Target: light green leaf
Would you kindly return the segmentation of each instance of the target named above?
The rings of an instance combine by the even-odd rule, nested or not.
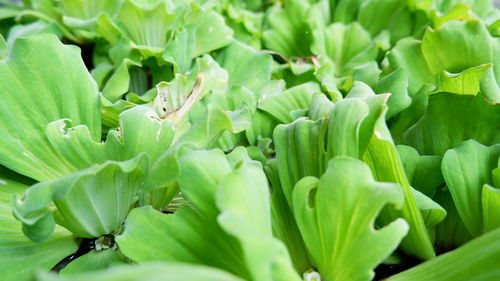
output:
[[[320,119],[324,117],[328,117],[335,106],[333,102],[328,99],[324,94],[320,94],[318,93],[313,95],[307,117],[312,120],[316,120]]]
[[[457,281],[480,280],[495,280],[500,278],[500,270],[498,266],[500,254],[500,229],[496,229],[477,238],[457,249],[398,274],[386,279],[390,281],[444,281],[453,280]]]
[[[110,77],[102,88],[102,92],[104,97],[111,102],[117,102],[124,94],[128,93],[130,87],[131,81],[131,70],[134,66],[137,67],[141,67],[142,65],[129,59],[124,59],[122,63],[116,68]]]
[[[257,101],[255,95],[247,88],[236,86],[232,86],[223,91],[215,91],[209,96],[208,96],[204,102],[208,103],[215,104],[224,109],[231,120],[232,125],[231,126],[230,131],[225,131],[218,140],[218,146],[225,151],[231,150],[240,144],[244,144],[244,136],[241,132],[247,129],[252,124],[253,114],[256,109]]]
[[[223,17],[213,10],[208,9],[204,9],[195,4],[191,4],[184,20],[184,28],[177,32],[174,38],[167,46],[163,54],[163,58],[174,65],[176,72],[185,73],[190,67],[192,59],[201,55],[228,45],[232,40],[233,31],[225,25]]]
[[[96,84],[88,73],[76,47],[63,45],[54,35],[41,35],[25,39],[17,39],[7,59],[0,62],[0,72],[3,73],[0,78],[0,96],[2,100],[0,107],[2,118],[0,122],[0,160],[2,164],[20,173],[38,180],[49,180],[67,174],[73,170],[70,164],[53,150],[45,134],[45,129],[48,123],[63,118],[70,118],[76,126],[80,124],[88,126],[92,140],[99,140],[101,136],[97,89]],[[45,52],[38,52],[41,48]]]
[[[378,214],[386,204],[392,204],[399,205],[403,203],[403,195],[397,185],[388,183],[379,183],[374,180],[368,166],[361,161],[348,157],[338,157],[329,161],[327,170],[320,179],[309,177],[304,178],[296,184],[293,194],[293,206],[295,217],[308,249],[320,272],[322,279],[327,280],[371,280],[374,275],[372,269],[384,260],[397,246],[408,230],[408,226],[404,220],[399,219],[382,228],[375,230],[373,224]],[[371,204],[362,204],[367,201]],[[365,257],[355,259],[352,257]]]
[[[279,177],[276,158],[268,161],[265,167],[266,174],[269,180],[272,189],[271,202],[271,212],[273,232],[274,236],[282,241],[288,249],[292,260],[295,267],[298,272],[305,272],[311,268],[312,268],[312,263],[303,240],[300,233],[292,211],[286,197],[283,192]]]
[[[444,70],[453,73],[457,73],[469,68],[483,64],[492,63],[494,56],[490,50],[497,48],[493,38],[489,34],[483,23],[476,21],[461,22],[457,21],[450,21],[443,25],[438,30],[428,30],[424,35],[421,45],[422,53],[433,76],[436,77]]]
[[[253,280],[300,280],[292,267],[286,248],[279,241],[272,238],[270,205],[268,193],[267,179],[259,166],[246,169],[238,169],[224,179],[217,191],[216,202],[221,212],[217,219],[223,229],[234,236],[240,241],[249,270]]]
[[[224,49],[217,58],[218,63],[229,72],[229,85],[236,85],[246,87],[256,92],[260,98],[261,93],[257,92],[262,89],[266,83],[271,79],[272,61],[271,55],[263,52],[257,51],[248,46],[236,41]]]
[[[482,189],[482,201],[483,213],[484,231],[486,232],[500,227],[500,220],[497,215],[500,214],[500,189],[491,186],[487,184],[485,184]]]
[[[392,208],[385,208],[380,221],[386,222],[394,220],[394,218],[401,217],[406,219],[411,227],[411,231],[403,241],[402,246],[406,251],[423,259],[432,258],[435,254],[422,217],[412,190],[406,177],[402,164],[392,140],[387,138],[388,135],[376,130],[363,157],[364,161],[368,163],[372,170],[377,181],[395,182],[400,184],[405,196],[405,203],[403,208],[399,210]]]
[[[228,25],[234,32],[234,38],[241,42],[258,49],[261,49],[262,42],[261,41],[262,31],[262,27],[264,15],[262,12],[256,12],[242,8],[238,7],[238,4],[245,4],[249,2],[249,1],[242,2],[240,1],[236,3],[229,3],[225,16],[225,20]],[[255,5],[262,6],[263,3],[259,3]],[[261,2],[261,0],[257,0],[254,2]]]
[[[244,280],[221,270],[211,267],[178,263],[154,262],[137,265],[127,265],[117,266],[110,269],[96,272],[65,276],[63,275],[59,276],[53,273],[42,274],[36,279],[39,281],[85,281],[89,280],[100,281],[153,281],[157,280],[172,281],[197,281],[201,280],[210,281],[242,281]]]
[[[360,24],[355,22],[348,25],[340,23],[335,23],[325,28],[321,35],[316,35],[315,40],[311,48],[315,54],[326,56],[334,65],[335,74],[339,76],[351,74],[354,68],[375,60],[378,53],[378,49],[370,35]]]
[[[355,81],[359,81],[364,83],[370,86],[371,87],[375,87],[376,84],[379,79],[379,74],[380,76],[381,71],[378,66],[377,62],[373,61],[369,62],[361,65],[354,68],[352,72],[352,80]]]
[[[23,197],[14,199],[14,213],[19,220],[23,222],[23,231],[32,240],[38,242],[46,240],[54,228],[54,215],[59,224],[81,237],[92,238],[112,233],[120,227],[127,215],[131,205],[135,202],[137,193],[147,172],[149,163],[145,154],[140,154],[136,158],[123,162],[108,161],[102,164],[97,164],[85,169],[55,180],[39,183],[28,189]],[[57,211],[53,214],[49,207],[51,202],[55,203]]]
[[[479,66],[469,68],[461,72],[456,74],[450,73],[444,70],[439,76],[438,80],[438,84],[437,88],[428,94],[432,94],[444,92],[460,95],[476,95],[480,90],[480,82],[482,78],[485,71],[493,65],[490,64],[477,65]]]
[[[123,255],[120,252],[113,249],[106,249],[108,250],[98,251],[93,250],[71,262],[63,269],[59,272],[62,276],[79,274],[104,269],[118,265],[127,263],[127,261]]]
[[[406,70],[402,68],[400,68],[382,78],[378,81],[374,89],[375,92],[379,94],[386,93],[390,93],[391,95],[387,101],[388,111],[386,115],[387,120],[410,106],[412,100],[411,99],[408,94],[408,80]]]
[[[401,145],[397,145],[396,147],[404,167],[408,179],[412,187],[432,198],[440,185],[444,183],[444,179],[441,172],[441,157],[437,156],[424,155],[420,156],[415,149],[409,146]]]
[[[278,120],[277,120],[269,114],[264,111],[257,109],[252,118],[252,124],[246,129],[245,134],[249,144],[253,145],[257,145],[261,141],[267,139],[271,139],[274,129],[279,122]]]
[[[445,209],[432,199],[417,190],[412,189],[417,205],[421,212],[425,224],[429,231],[429,235],[433,240],[435,227],[444,220],[447,215],[447,213]]]
[[[485,145],[491,145],[500,142],[500,104],[491,104],[485,100],[483,95],[479,94],[475,96],[465,95],[457,95],[445,93],[440,93],[429,97],[429,103],[427,109],[423,118],[404,134],[403,139],[403,143],[415,147],[421,154],[432,155],[442,155],[450,148],[457,146],[464,140],[473,139]]]
[[[214,10],[204,9],[195,4],[191,4],[191,5],[185,20],[185,25],[194,25],[196,28],[196,35],[195,33],[196,42],[193,53],[194,57],[200,56],[201,55],[228,45],[232,41],[233,30],[224,24],[224,18]]]
[[[413,146],[421,153],[429,155],[443,155],[446,150],[455,146],[466,139],[474,139],[485,145],[490,145],[500,140],[498,121],[500,117],[497,104],[500,99],[500,92],[497,85],[500,79],[496,54],[500,47],[498,41],[490,35],[482,22],[478,21],[461,22],[457,21],[451,21],[444,24],[437,30],[427,29],[422,41],[407,39],[400,40],[395,48],[387,55],[392,68],[402,67],[409,71],[409,93],[413,99],[413,103],[398,123],[394,125],[393,133],[399,138],[404,130],[408,130],[402,139],[404,143]],[[424,95],[434,90],[438,94],[428,97],[428,107],[426,105],[427,99]],[[415,121],[419,122],[413,127]],[[493,67],[487,66],[493,63]],[[466,96],[472,94],[477,96]]]
[[[0,8],[0,20],[4,20],[6,19],[13,18],[19,14],[20,12],[20,10],[14,7],[7,7],[3,6],[1,7]]]
[[[447,214],[444,220],[436,226],[435,239],[435,246],[438,251],[443,252],[453,250],[472,239],[472,237],[460,217],[452,197],[448,189],[438,190],[433,199],[445,209]]]
[[[287,1],[283,8],[281,5],[276,5],[269,9],[267,16],[267,20],[269,24],[270,28],[263,32],[263,39],[267,48],[278,52],[288,58],[293,57],[306,57],[312,55],[310,48],[311,36],[312,36],[311,27],[304,19],[307,11],[310,6],[307,0],[296,0],[292,1]]]
[[[164,215],[155,211],[148,207],[133,210],[127,221],[124,233],[116,239],[123,254],[135,261],[167,260],[209,265],[224,269],[244,278],[255,280],[300,280],[292,268],[286,250],[280,242],[271,236],[270,208],[267,196],[267,182],[258,162],[249,160],[244,149],[237,149],[226,159],[221,150],[203,151],[195,151],[183,150],[180,157],[181,173],[178,179],[182,193],[190,201],[190,206],[184,206],[173,215]]]
[[[39,270],[48,270],[54,266],[65,257],[76,251],[78,247],[70,233],[62,228],[57,227],[54,232],[47,241],[40,243],[34,243],[28,240],[21,231],[21,223],[14,218],[12,214],[12,209],[9,203],[13,195],[24,191],[28,186],[6,178],[2,178],[0,185],[0,270],[2,273],[2,279],[6,281],[25,281],[32,280],[34,273]]]
[[[123,159],[129,159],[143,152],[148,153],[151,163],[153,163],[157,161],[171,145],[174,137],[174,130],[170,121],[160,119],[152,108],[145,106],[137,106],[134,108],[123,112],[120,116],[120,129],[121,137],[125,150]]]
[[[179,30],[172,41],[168,44],[162,57],[165,61],[172,63],[174,67],[174,71],[177,73],[185,73],[191,68],[192,60],[195,56],[194,53],[194,49],[196,45],[196,26],[190,25]]]
[[[412,7],[413,2],[394,0],[372,0],[368,1],[359,1],[359,10],[356,19],[373,37],[385,29],[390,32],[392,43],[396,42],[402,38],[406,37],[417,31],[420,23],[417,10]],[[346,1],[341,1],[344,5]],[[343,21],[347,23],[351,21]],[[338,14],[340,11],[336,11]]]
[[[397,42],[394,48],[388,52],[387,57],[392,69],[395,70],[401,68],[406,70],[408,79],[408,93],[411,98],[422,88],[422,85],[435,83],[435,79],[432,75],[426,62],[422,52],[421,43],[411,38],[406,38]]]
[[[480,17],[484,17],[490,12],[494,9],[491,1],[483,0],[439,0],[437,1],[433,1],[433,6],[441,12],[451,12],[454,8],[460,4],[463,5],[467,5],[474,13]]]
[[[287,200],[290,207],[292,206],[292,195],[295,184],[302,178],[306,176],[313,176],[320,177],[325,170],[327,159],[324,152],[325,146],[325,135],[328,123],[323,119],[314,121],[301,118],[289,124],[277,126],[272,137],[275,143],[277,164],[280,186],[284,195]]]
[[[65,0],[60,0],[61,13],[65,16],[71,17],[79,19],[91,19],[97,17],[100,13],[105,12],[111,15],[117,12],[121,5],[123,1],[121,0],[90,0],[85,1]]]
[[[446,152],[443,158],[442,167],[443,175],[448,186],[456,206],[458,214],[471,234],[476,237],[485,231],[483,217],[482,197],[486,200],[491,199],[490,194],[481,195],[484,190],[483,185],[492,183],[491,171],[497,167],[500,154],[500,145],[494,145],[490,147],[484,146],[473,140],[469,140],[461,144],[457,147]]]
[[[43,21],[39,20],[28,24],[20,25],[16,25],[12,27],[9,31],[7,38],[6,36],[7,45],[11,48],[16,38],[27,37],[32,36],[40,34],[51,33],[55,35],[60,38],[62,36],[59,28],[55,24],[51,23],[47,23]]]
[[[122,0],[117,1],[113,0],[95,0],[85,1],[63,0],[60,3],[60,11],[62,19],[62,23],[66,26],[70,28],[72,33],[74,33],[77,37],[87,41],[90,40],[96,40],[98,34],[96,31],[97,27],[96,22],[100,15],[104,14],[114,16],[123,4]]]
[[[306,176],[321,176],[325,170],[327,161],[336,156],[349,156],[363,160],[369,165],[375,178],[379,181],[399,183],[405,195],[405,203],[401,209],[385,208],[382,212],[381,221],[388,223],[398,218],[404,218],[411,227],[410,232],[403,242],[402,247],[406,252],[424,259],[434,257],[434,251],[423,220],[396,149],[385,123],[385,116],[387,95],[375,95],[367,85],[357,82],[346,98],[336,103],[328,117],[314,121],[303,119],[299,119],[290,124],[278,126],[275,130],[274,135],[280,182],[285,196],[292,207],[291,195],[295,182]]]
[[[7,44],[3,36],[0,33],[0,60],[2,60],[8,53],[8,49]]]
[[[468,21],[477,19],[473,12],[472,14],[471,6],[466,3],[458,3],[449,10],[444,14],[434,11],[432,18],[433,23],[435,28],[438,28],[445,23],[449,21],[454,20]],[[487,2],[486,0],[481,2]],[[450,3],[451,1],[447,1]]]
[[[144,57],[159,55],[164,49],[167,43],[167,32],[172,29],[176,17],[168,8],[166,2],[156,1],[155,5],[146,5],[145,1],[133,0],[126,0],[117,15],[115,19],[111,20],[102,16],[98,22],[100,34],[112,43],[115,43],[117,31],[127,38],[133,44],[132,46],[140,51]]]
[[[383,120],[379,118],[372,137],[368,145],[366,153],[363,157],[364,161],[368,163],[373,172],[375,179],[379,181],[399,183],[404,194],[405,203],[400,210],[392,208],[385,208],[381,216],[380,220],[386,223],[393,220],[398,217],[404,218],[410,226],[410,231],[403,241],[401,246],[405,251],[422,259],[429,259],[435,256],[434,250],[421,213],[412,189],[405,173],[404,168],[390,134]]]
[[[290,88],[280,94],[264,98],[259,101],[258,108],[265,111],[270,114],[282,123],[289,123],[296,119],[292,115],[291,111],[302,109],[307,109],[311,101],[312,95],[320,91],[319,87],[316,83],[310,82]]]

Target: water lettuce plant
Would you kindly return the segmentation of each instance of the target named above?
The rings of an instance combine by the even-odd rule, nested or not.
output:
[[[18,1],[0,0],[0,270],[2,280],[269,280],[344,281],[391,280],[500,280],[500,13],[490,0],[403,0],[247,0],[28,0]]]

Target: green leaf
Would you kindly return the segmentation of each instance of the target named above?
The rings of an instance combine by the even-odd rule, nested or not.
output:
[[[377,35],[385,29],[389,31],[391,36],[391,42],[393,43],[414,33],[419,26],[418,10],[413,9],[411,6],[414,2],[394,0],[372,0],[370,1],[359,1],[359,10],[356,18],[359,23],[373,36]],[[346,1],[341,1],[344,5]]]
[[[315,176],[319,178],[326,168],[326,158],[324,150],[325,134],[327,123],[324,119],[314,121],[301,118],[289,124],[277,126],[272,137],[275,143],[277,164],[280,186],[284,195],[287,200],[290,207],[292,206],[292,195],[295,184],[302,178],[306,176]]]
[[[427,196],[432,198],[438,189],[439,186],[445,182],[441,171],[441,157],[437,156],[423,155],[419,155],[415,149],[409,146],[401,145],[397,145],[396,147],[402,162],[408,179],[412,187],[413,187]]]
[[[371,87],[375,87],[376,84],[379,79],[379,74],[380,76],[381,71],[378,66],[377,62],[373,61],[369,62],[361,65],[354,68],[352,72],[352,80],[355,81],[359,81],[364,83],[370,86]]]
[[[196,35],[195,33],[196,42],[193,54],[196,57],[201,55],[228,45],[233,40],[233,32],[224,22],[224,18],[214,10],[204,9],[195,4],[191,4],[191,5],[185,20],[185,25],[194,25],[196,28]]]
[[[445,23],[453,20],[468,21],[477,19],[475,15],[471,12],[471,6],[466,3],[457,3],[448,11],[444,14],[439,13],[435,11],[435,12],[432,16],[432,20],[435,28],[438,28]],[[481,2],[487,2],[486,0]],[[447,2],[452,2],[451,0]]]
[[[228,25],[234,32],[234,38],[241,42],[258,49],[261,49],[262,41],[261,43],[262,30],[262,26],[263,22],[264,14],[260,12],[255,12],[237,7],[233,4],[230,3],[227,9],[227,15],[225,15],[225,20]],[[262,0],[256,0],[256,2],[260,2]],[[262,2],[258,4],[262,7]],[[248,1],[244,2],[248,4]]]
[[[448,189],[438,190],[433,199],[445,209],[447,214],[444,220],[436,226],[435,238],[437,251],[443,252],[452,250],[472,239],[472,237],[458,214],[456,206]]]
[[[127,215],[131,205],[135,202],[137,193],[148,170],[148,160],[144,153],[128,161],[120,162],[111,161],[95,165],[80,171],[55,180],[39,183],[28,189],[23,197],[14,199],[14,212],[17,218],[23,222],[23,232],[32,240],[38,242],[43,241],[48,238],[54,228],[54,215],[59,224],[81,237],[92,238],[112,233],[120,227]],[[58,209],[53,215],[49,207],[52,200]]]
[[[496,229],[477,238],[457,249],[398,274],[386,279],[389,281],[396,281],[400,280],[409,281],[436,281],[455,280],[459,281],[472,280],[494,280],[500,278],[500,271],[498,267],[500,254],[500,229]]]
[[[84,281],[88,280],[101,281],[152,281],[161,279],[167,281],[196,281],[200,280],[213,281],[242,281],[244,280],[221,270],[211,267],[178,263],[154,262],[137,265],[127,265],[117,266],[110,269],[96,272],[64,276],[63,274],[59,276],[53,273],[40,274],[37,281]]]
[[[358,139],[359,153],[357,157],[365,162],[369,165],[376,180],[378,181],[398,183],[400,186],[404,195],[404,203],[401,209],[397,209],[390,207],[384,208],[381,215],[380,221],[384,223],[388,223],[398,218],[404,218],[410,226],[410,231],[403,241],[401,246],[405,252],[423,259],[431,258],[435,255],[430,238],[415,199],[413,191],[405,174],[404,169],[391,135],[385,123],[385,114],[387,110],[385,103],[388,98],[381,95],[376,95],[368,88],[361,87],[363,84],[359,84],[352,89],[348,96],[359,96],[369,107],[369,113],[360,126]]]
[[[488,187],[483,188],[483,184],[492,184],[492,178],[491,173],[493,169],[497,167],[500,154],[500,145],[494,145],[490,147],[484,146],[473,140],[469,140],[461,144],[457,147],[446,152],[443,158],[442,167],[443,175],[448,186],[456,206],[458,213],[471,235],[476,236],[482,234],[485,230],[483,218],[483,209],[482,205],[483,199],[489,203],[492,194],[483,194],[483,191],[489,192]],[[490,215],[486,214],[487,218]]]
[[[145,106],[137,106],[134,108],[126,111],[120,114],[120,131],[123,144],[125,148],[123,159],[130,159],[143,152],[148,153],[151,163],[156,162],[172,144],[175,132],[170,121],[160,119],[152,108]]]
[[[174,67],[174,71],[177,73],[185,73],[191,68],[192,60],[195,56],[194,54],[194,50],[196,42],[196,26],[190,25],[179,30],[174,38],[167,46],[162,56],[165,61],[172,63]]]
[[[117,242],[122,252],[134,261],[164,260],[210,265],[226,270],[244,278],[255,280],[300,280],[293,269],[286,250],[280,242],[272,237],[270,208],[267,196],[267,182],[258,162],[249,160],[244,149],[237,149],[226,158],[221,150],[203,151],[195,151],[183,150],[180,157],[181,171],[179,182],[181,190],[190,203],[190,206],[184,206],[173,215],[164,215],[155,211],[149,207],[134,209],[127,220],[124,233],[117,238]]]
[[[123,255],[120,252],[113,249],[106,249],[108,250],[99,251],[93,250],[71,262],[63,269],[59,272],[63,276],[69,275],[72,276],[78,274],[100,270],[104,269],[118,265],[127,263],[127,261]]]
[[[130,88],[131,82],[131,71],[133,67],[141,67],[142,65],[136,62],[129,59],[124,59],[122,63],[116,68],[105,84],[102,88],[102,92],[104,97],[111,102],[117,102],[124,94],[128,93]]]
[[[21,195],[28,188],[31,183],[32,185],[32,180],[14,172],[0,165],[0,203],[4,203],[7,204],[11,203],[12,197],[14,195]]]
[[[311,27],[304,19],[307,11],[310,6],[307,0],[296,0],[292,1],[287,1],[284,7],[280,5],[276,5],[269,9],[267,16],[267,20],[269,24],[270,28],[263,32],[263,39],[267,48],[278,52],[288,58],[293,57],[306,57],[312,55],[310,48],[311,36],[312,36]]]
[[[335,23],[326,27],[321,35],[317,35],[311,48],[315,54],[326,56],[334,65],[335,74],[339,76],[351,74],[355,68],[375,60],[378,54],[378,49],[370,35],[360,24],[355,22],[348,25],[340,23]]]
[[[410,106],[412,100],[411,99],[408,94],[408,80],[406,70],[402,68],[400,68],[384,77],[378,81],[374,89],[375,92],[379,94],[386,93],[390,93],[391,95],[387,101],[388,111],[386,115],[387,120]]]
[[[123,1],[107,0],[92,0],[84,2],[80,1],[70,0],[61,0],[60,3],[61,13],[65,16],[71,17],[79,19],[89,19],[97,17],[100,13],[105,12],[112,15],[118,10],[121,5]]]
[[[494,59],[494,55],[490,50],[497,48],[493,38],[489,34],[485,26],[480,21],[472,21],[464,22],[452,21],[442,25],[438,30],[428,30],[425,34],[421,44],[422,52],[432,74],[435,77],[445,70],[452,73],[457,73],[474,66],[490,63]]]
[[[260,94],[258,91],[264,87],[271,78],[272,62],[272,58],[270,54],[255,50],[250,47],[239,42],[235,41],[221,52],[217,58],[218,63],[229,72],[229,85],[236,85],[246,87],[256,92],[260,98]]]
[[[292,267],[286,248],[279,242],[272,237],[270,207],[268,192],[267,179],[260,168],[253,167],[246,169],[238,169],[226,177],[217,190],[216,199],[217,205],[221,212],[217,219],[219,223],[224,230],[238,239],[242,245],[244,256],[253,280],[300,280]]]
[[[286,197],[285,196],[279,178],[277,163],[276,158],[268,161],[265,167],[266,174],[269,180],[272,189],[271,202],[271,213],[273,232],[274,236],[283,242],[289,251],[293,264],[298,272],[305,272],[311,268],[312,268],[312,263],[303,240],[300,233],[292,211]]]
[[[409,233],[402,242],[401,246],[405,251],[422,259],[429,259],[435,256],[434,250],[423,218],[413,191],[407,178],[396,148],[384,124],[379,120],[379,126],[375,130],[373,135],[368,145],[367,151],[363,157],[364,161],[368,163],[373,172],[374,176],[377,181],[392,182],[400,184],[403,192],[405,202],[402,209],[398,210],[393,208],[385,208],[381,216],[380,220],[386,223],[400,217],[404,218],[410,226]]]
[[[123,1],[103,0],[105,1],[96,0],[86,1],[62,0],[59,6],[63,24],[71,29],[69,30],[78,37],[77,40],[82,40],[86,41],[91,40],[95,40],[99,37],[96,31],[97,27],[96,22],[100,15],[104,14],[114,16],[123,4]]]
[[[4,58],[8,53],[8,49],[7,44],[3,36],[0,33],[0,60]]]
[[[372,269],[384,260],[397,246],[408,230],[408,226],[403,219],[399,219],[382,228],[375,230],[373,224],[378,214],[386,204],[392,204],[399,205],[403,203],[403,195],[397,185],[388,183],[377,183],[371,174],[369,167],[361,161],[348,157],[338,157],[329,161],[327,170],[320,179],[309,177],[304,178],[296,184],[293,194],[293,209],[300,230],[311,255],[316,264],[321,275],[326,280],[371,280],[374,275]],[[370,204],[359,203],[370,200]],[[351,259],[363,256],[363,259]]]
[[[12,214],[12,209],[9,203],[12,196],[23,191],[28,187],[16,181],[2,177],[0,185],[0,268],[3,280],[10,281],[15,281],[32,280],[33,274],[41,269],[48,270],[54,266],[65,257],[76,251],[78,247],[70,233],[62,228],[57,227],[54,232],[47,241],[40,243],[34,243],[28,240],[21,231],[21,223],[14,218]]]
[[[230,131],[223,132],[218,141],[218,145],[225,151],[231,150],[239,144],[244,143],[244,134],[240,133],[248,128],[252,123],[253,116],[251,115],[256,111],[257,101],[255,95],[247,88],[236,86],[232,86],[223,91],[214,91],[211,95],[206,98],[204,102],[215,104],[224,109],[231,120],[231,126]]]
[[[457,146],[464,140],[473,139],[484,145],[491,145],[500,142],[500,105],[487,102],[481,94],[475,96],[440,93],[429,97],[429,104],[423,118],[404,134],[403,139],[403,143],[410,145],[417,149],[421,154],[432,155],[442,155],[450,148]]]
[[[424,194],[418,191],[419,190],[412,189],[413,191],[416,203],[422,214],[423,219],[426,227],[427,227],[431,240],[433,240],[435,233],[435,227],[439,224],[444,220],[447,215],[447,213],[445,209],[432,199],[428,197]]]
[[[411,38],[404,38],[406,39],[399,40],[392,50],[388,51],[387,57],[392,69],[396,70],[400,68],[404,69],[407,73],[408,81],[408,95],[413,98],[422,87],[424,84],[433,84],[435,80],[430,71],[423,54],[420,42]]]
[[[11,48],[16,38],[27,37],[47,33],[51,33],[55,35],[59,38],[62,37],[60,29],[54,24],[45,22],[40,20],[28,24],[20,25],[16,25],[11,28],[7,37],[6,36],[7,45]]]
[[[175,156],[166,151],[173,140],[173,131],[169,120],[160,120],[152,108],[142,106],[138,106],[121,114],[120,131],[110,131],[106,143],[97,143],[92,140],[87,127],[79,126],[72,128],[66,128],[65,120],[60,120],[49,124],[47,131],[49,141],[54,150],[71,164],[77,172],[55,180],[41,183],[37,187],[43,195],[31,197],[28,209],[22,212],[40,212],[30,222],[24,221],[31,229],[24,229],[34,235],[33,230],[45,224],[47,233],[53,224],[48,217],[41,217],[49,210],[45,209],[51,200],[57,200],[56,205],[62,214],[58,221],[84,237],[111,231],[120,225],[128,212],[129,207],[134,201],[140,186],[147,190],[165,186],[171,183],[177,175],[178,169]],[[101,170],[112,162],[123,167],[138,166],[129,171],[115,171],[113,167],[105,171]],[[75,198],[65,197],[67,192],[74,189],[80,189],[80,193],[75,191],[74,197],[82,196],[87,199],[74,202]],[[96,193],[104,192],[100,197],[86,192],[97,188]],[[112,161],[124,161],[135,157],[137,164]],[[36,221],[43,218],[46,222],[35,225]],[[81,211],[68,212],[73,206]],[[98,209],[107,209],[100,215]],[[118,197],[119,192],[125,192],[122,197]],[[120,181],[126,179],[130,180],[125,184]],[[95,227],[101,225],[100,230],[96,231]],[[89,210],[96,212],[93,217]],[[82,222],[86,222],[87,226],[82,226]],[[104,216],[104,224],[100,216]],[[136,132],[142,130],[142,135]],[[151,172],[147,172],[151,165]],[[84,195],[79,194],[84,190]],[[37,239],[42,239],[46,234]]]
[[[225,25],[223,17],[213,10],[204,9],[194,4],[191,4],[185,20],[185,25],[181,30],[176,33],[174,38],[167,46],[163,54],[163,58],[174,65],[176,72],[185,73],[190,67],[192,59],[201,55],[228,45],[232,40],[233,31]]]
[[[0,20],[6,20],[4,19],[14,18],[20,11],[19,9],[12,7],[7,7],[4,6],[0,7]]]
[[[126,38],[131,42],[133,48],[137,49],[146,57],[158,55],[162,52],[166,45],[167,41],[167,32],[172,29],[176,17],[168,8],[166,3],[157,1],[153,4],[148,5],[148,1],[132,0],[126,0],[119,11],[116,17],[113,19],[106,15],[102,15],[98,22],[99,27],[98,31],[101,35],[112,43],[116,43],[117,37],[117,33]]]
[[[482,190],[482,201],[483,213],[484,231],[486,232],[500,227],[500,220],[498,219],[498,215],[500,212],[500,189],[491,186],[485,183]]]
[[[7,59],[0,62],[0,72],[3,73],[0,78],[0,90],[2,119],[0,123],[0,142],[4,145],[0,146],[0,157],[2,164],[22,174],[41,181],[55,178],[74,171],[69,163],[54,151],[45,135],[45,129],[48,123],[63,118],[70,118],[76,126],[80,124],[88,126],[92,140],[99,140],[101,136],[97,89],[96,84],[88,73],[76,47],[63,45],[54,35],[41,35],[33,37],[16,40]],[[41,48],[45,52],[38,52]]]
[[[480,90],[480,82],[482,78],[484,73],[487,69],[491,67],[491,63],[469,68],[460,73],[456,74],[450,73],[446,71],[441,72],[438,79],[438,87],[433,91],[428,94],[432,94],[444,92],[461,95],[476,95]]]
[[[264,98],[259,101],[258,108],[265,111],[283,123],[289,123],[296,119],[292,116],[292,112],[296,110],[305,109],[309,107],[313,93],[321,92],[317,84],[312,82],[311,82],[290,88],[280,94]]]
[[[402,247],[406,252],[424,259],[434,257],[434,252],[430,238],[415,199],[396,149],[385,123],[385,116],[387,95],[375,95],[368,86],[357,82],[346,98],[336,103],[328,117],[313,121],[305,119],[299,119],[287,125],[278,126],[274,133],[274,138],[278,163],[279,177],[284,194],[290,206],[293,187],[297,181],[306,176],[313,176],[320,177],[326,168],[327,161],[336,156],[349,156],[363,160],[371,167],[374,177],[379,181],[399,183],[405,196],[405,203],[401,209],[385,208],[382,212],[381,221],[388,223],[398,218],[404,218],[412,228],[403,242]]]
[[[456,6],[463,5],[467,5],[474,13],[480,17],[484,17],[490,12],[494,9],[491,1],[479,0],[438,0],[433,2],[434,7],[441,12],[451,12]]]

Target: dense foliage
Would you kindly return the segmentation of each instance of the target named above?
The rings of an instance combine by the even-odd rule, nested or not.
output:
[[[487,0],[37,0],[0,1],[0,280],[211,280],[296,281],[433,280],[500,280],[500,11]]]

